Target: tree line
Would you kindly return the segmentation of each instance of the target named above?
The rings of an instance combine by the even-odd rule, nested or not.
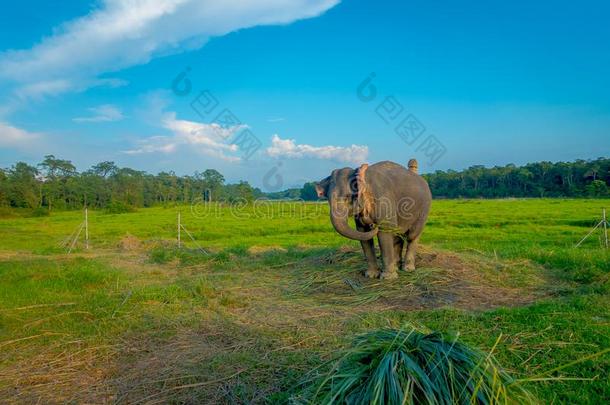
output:
[[[483,166],[473,166],[463,171],[437,171],[433,173],[424,175],[435,197],[454,198],[494,198],[517,197],[605,197],[610,196],[608,186],[610,182],[610,159],[604,158],[599,158],[594,160],[577,160],[573,162],[560,162],[554,163],[545,161],[518,166],[512,164],[487,168]]]
[[[0,169],[0,206],[5,206],[48,210],[79,209],[84,206],[118,210],[167,204],[190,203],[197,201],[224,201],[251,200],[261,195],[261,191],[242,181],[235,184],[226,184],[223,175],[214,169],[208,169],[202,172],[196,172],[191,176],[179,176],[172,172],[162,172],[155,175],[129,168],[122,168],[109,161],[98,163],[80,174],[70,160],[59,159],[52,155],[47,155],[40,164],[33,166],[20,161],[8,169]]]
[[[8,169],[0,169],[0,206],[4,206],[51,210],[79,209],[84,206],[118,210],[168,204],[191,203],[195,201],[211,201],[232,202],[240,200],[252,200],[256,198],[317,200],[314,183],[306,183],[303,187],[267,194],[243,181],[233,184],[226,184],[224,176],[213,168],[187,176],[179,176],[172,172],[162,172],[154,175],[128,168],[122,168],[111,162],[102,162],[79,174],[71,161],[48,155],[36,167],[20,161]],[[487,168],[483,166],[474,166],[462,171],[438,171],[423,175],[429,183],[434,196],[438,198],[493,198],[518,197],[610,197],[608,185],[610,181],[610,159],[599,158],[595,160],[577,160],[573,162],[541,162],[518,166],[512,164]]]
[[[517,166],[513,164],[489,168],[479,165],[473,166],[461,171],[450,170],[444,171],[439,170],[433,173],[423,174],[430,186],[434,198],[492,198],[523,197],[610,197],[609,185],[610,181],[610,158],[599,158],[594,160],[577,160],[573,162],[560,162],[554,163],[546,161]],[[315,183],[307,183],[300,189],[292,189],[277,193],[280,198],[290,198],[296,195],[305,200],[314,200],[318,198],[315,189]]]

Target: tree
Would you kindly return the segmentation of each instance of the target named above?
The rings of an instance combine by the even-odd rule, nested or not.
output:
[[[237,194],[239,198],[248,201],[252,201],[254,198],[254,190],[248,182],[244,181],[240,181],[237,185],[236,190],[237,188]]]
[[[178,192],[177,188],[178,184],[177,175],[176,177],[175,173],[170,171],[171,172],[160,172],[156,177],[156,182],[157,190],[160,201],[166,204],[170,202],[174,202],[177,200]]]
[[[109,161],[105,161],[97,164],[93,166],[91,170],[93,174],[105,178],[112,175],[116,173],[119,169],[114,162]]]
[[[144,174],[145,173],[128,168],[121,168],[111,178],[113,186],[112,189],[112,199],[133,207],[143,206],[144,196]]]
[[[70,161],[66,160],[58,159],[53,155],[46,155],[44,161],[38,165],[45,170],[45,175],[50,178],[66,177],[72,175],[76,173],[76,169],[74,165]]]
[[[585,187],[588,195],[594,197],[603,197],[608,195],[609,193],[608,187],[606,183],[604,181],[600,180],[595,180]]]
[[[0,169],[0,206],[5,206],[10,205],[9,194],[9,180],[7,172],[3,169]]]
[[[77,174],[75,166],[68,160],[57,159],[54,155],[47,155],[39,166],[43,170],[44,182],[43,189],[44,197],[47,203],[48,208],[50,211],[55,204],[59,204],[60,208],[64,208],[71,202],[67,200],[68,192],[66,185],[69,178]]]
[[[213,199],[217,199],[221,189],[223,187],[225,180],[224,176],[215,169],[207,169],[199,176],[203,182],[205,196],[203,197],[208,201],[212,201]]]
[[[311,182],[309,183],[305,183],[302,188],[300,193],[300,197],[302,200],[309,201],[316,201],[318,198],[317,192],[315,187],[315,183]]]
[[[9,170],[9,196],[12,206],[19,207],[37,208],[42,204],[41,189],[41,184],[38,179],[39,173],[37,169],[23,162],[19,162]]]

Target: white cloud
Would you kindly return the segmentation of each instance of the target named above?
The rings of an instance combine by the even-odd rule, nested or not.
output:
[[[0,77],[18,83],[17,93],[22,97],[34,97],[79,90],[98,85],[113,85],[113,79],[100,79],[100,75],[145,63],[158,56],[178,53],[203,46],[210,37],[223,35],[236,30],[260,25],[287,24],[299,19],[315,17],[337,4],[338,0],[112,0],[102,0],[100,6],[87,15],[66,23],[55,29],[54,34],[44,39],[30,49],[9,51],[0,55]]]
[[[359,164],[366,161],[368,154],[368,146],[352,145],[348,147],[332,146],[313,146],[305,144],[298,144],[292,139],[282,139],[277,135],[273,135],[271,142],[271,146],[266,149],[267,155],[271,157],[302,158],[312,158],[336,160],[342,162]]]
[[[21,129],[0,121],[0,148],[16,148],[27,147],[40,139],[42,135],[38,133],[34,133]]]
[[[201,154],[231,162],[239,161],[241,159],[234,154],[238,151],[238,146],[229,142],[229,139],[239,131],[247,127],[244,125],[239,125],[227,128],[223,128],[217,124],[209,124],[177,119],[175,113],[171,113],[166,115],[163,121],[163,127],[171,132],[171,135],[150,137],[139,141],[138,146],[134,149],[123,151],[127,154],[162,153],[166,154],[178,152],[181,150],[193,150]]]
[[[69,91],[80,92],[93,87],[102,87],[115,88],[122,87],[128,84],[126,81],[114,78],[96,79],[73,78],[72,80],[64,79],[40,80],[29,83],[22,84],[16,89],[15,93],[18,101],[25,102],[29,100],[41,100],[48,96],[64,93]],[[0,56],[0,66],[2,62]]]
[[[91,116],[74,118],[73,122],[86,123],[111,122],[123,120],[124,116],[120,109],[113,105],[108,104],[88,109],[92,114]]]
[[[21,85],[16,91],[17,96],[20,100],[35,99],[41,99],[47,96],[65,92],[71,89],[73,86],[68,80],[60,79],[48,80],[37,81]]]
[[[155,153],[170,153],[175,152],[178,142],[173,142],[170,136],[154,136],[141,141],[136,149],[127,150],[123,153],[135,155],[136,154]]]

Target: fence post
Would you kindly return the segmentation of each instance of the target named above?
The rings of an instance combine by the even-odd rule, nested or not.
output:
[[[180,250],[181,246],[181,214],[182,213],[178,212],[178,222],[177,226],[178,234],[178,247]]]
[[[604,207],[603,214],[604,220],[603,218],[604,224],[604,237],[606,240],[606,249],[608,249],[608,222],[606,219],[606,210]]]
[[[85,241],[86,249],[89,249],[89,236],[88,217],[88,209],[86,206],[85,211]]]

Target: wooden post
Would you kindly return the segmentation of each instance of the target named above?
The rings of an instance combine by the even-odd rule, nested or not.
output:
[[[177,227],[178,233],[178,248],[181,248],[181,215],[179,211],[178,213],[178,223]]]
[[[88,217],[88,208],[85,208],[85,241],[86,249],[89,249],[89,236]]]
[[[608,249],[608,222],[606,219],[606,210],[604,207],[602,216],[605,217],[601,220],[604,221],[604,237],[606,240],[606,249]]]

